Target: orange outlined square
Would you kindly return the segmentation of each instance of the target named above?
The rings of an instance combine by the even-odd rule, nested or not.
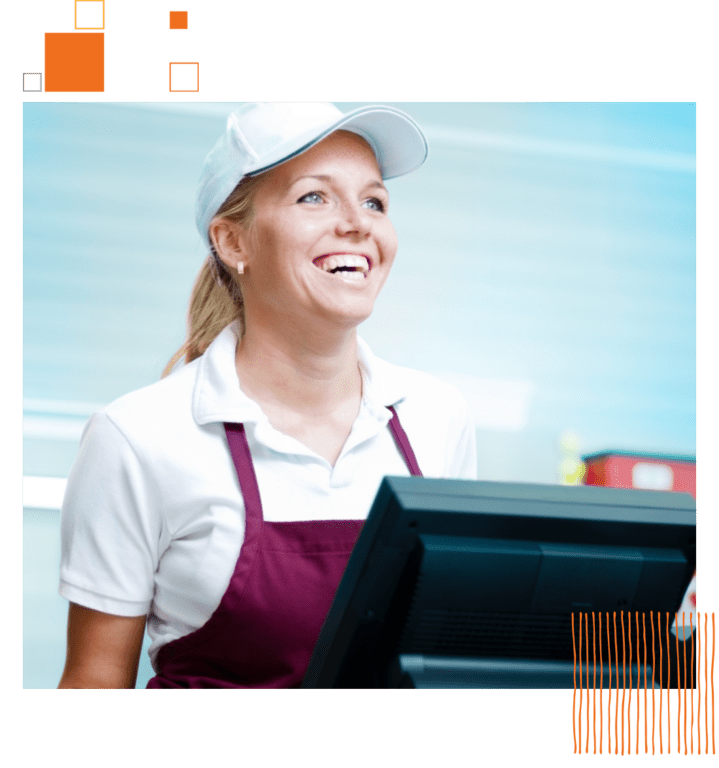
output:
[[[169,29],[188,29],[188,11],[170,11]]]
[[[45,33],[45,92],[104,92],[104,33]]]
[[[75,29],[105,29],[105,0],[74,0],[74,5],[73,9],[75,17]],[[102,3],[102,27],[77,27],[77,3]]]
[[[170,93],[198,93],[200,89],[200,61],[170,61]],[[172,86],[172,67],[177,64],[188,64],[197,67],[197,88],[174,89]]]

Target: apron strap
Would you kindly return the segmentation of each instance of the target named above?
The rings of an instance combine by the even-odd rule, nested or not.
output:
[[[233,461],[240,484],[247,517],[257,519],[261,521],[263,517],[260,493],[243,423],[225,423],[224,425]]]
[[[389,426],[399,449],[409,469],[412,476],[422,476],[422,474],[407,435],[400,423],[399,418],[393,406],[388,406],[392,416],[389,422]]]

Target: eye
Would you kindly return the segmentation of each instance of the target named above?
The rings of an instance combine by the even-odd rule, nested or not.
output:
[[[381,213],[384,213],[386,209],[385,203],[381,200],[377,198],[370,198],[363,203],[363,206],[371,208]]]
[[[307,203],[316,204],[324,202],[322,196],[319,192],[314,191],[304,195],[298,199],[297,203]]]

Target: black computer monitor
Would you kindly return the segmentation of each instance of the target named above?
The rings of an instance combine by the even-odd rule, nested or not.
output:
[[[645,649],[664,637],[667,613],[672,623],[696,567],[695,500],[687,494],[577,486],[557,486],[415,478],[386,477],[383,482],[352,554],[313,655],[302,687],[433,687],[572,688],[576,679],[575,655],[580,614],[595,622],[602,613],[604,674],[603,686],[607,687],[607,643],[614,656],[613,616],[631,623],[634,676]],[[637,619],[655,642],[637,637]],[[662,685],[676,686],[676,670],[672,679],[665,672]]]

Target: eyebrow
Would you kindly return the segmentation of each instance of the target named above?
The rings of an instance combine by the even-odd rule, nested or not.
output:
[[[315,179],[326,182],[331,182],[335,179],[330,175],[324,174],[320,174],[316,175],[304,175],[299,177],[292,182],[293,185],[303,179]],[[381,181],[375,180],[366,185],[369,187],[379,188],[387,192],[389,191]]]

